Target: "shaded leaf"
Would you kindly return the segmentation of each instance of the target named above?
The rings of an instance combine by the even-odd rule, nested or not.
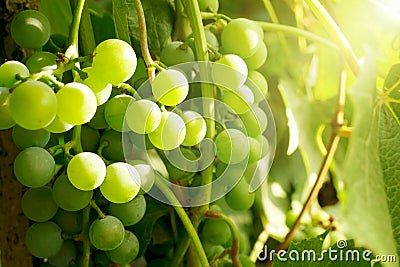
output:
[[[128,19],[129,13],[128,6],[126,0],[112,0],[113,6],[113,16],[115,28],[116,37],[130,44],[132,44],[131,43],[128,26]]]
[[[67,36],[69,35],[69,31],[70,25],[72,21],[72,13],[69,1],[67,0],[60,0],[56,1],[52,0],[41,0],[39,4],[39,10],[49,19],[51,26],[51,33],[54,34],[58,33]]]

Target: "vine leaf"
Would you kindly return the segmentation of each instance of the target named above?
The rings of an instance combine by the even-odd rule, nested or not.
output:
[[[377,70],[374,57],[370,52],[367,55],[359,76],[349,92],[350,99],[353,105],[353,117],[351,123],[353,130],[352,135],[349,141],[348,151],[345,157],[343,170],[341,176],[346,188],[346,194],[342,200],[344,207],[345,230],[362,246],[371,250],[378,255],[396,255],[396,247],[392,232],[391,222],[384,184],[382,169],[380,164],[379,151],[379,122],[380,106],[376,104],[377,97],[376,84]]]
[[[145,16],[149,49],[152,54],[160,55],[159,54],[166,42],[170,40],[174,22],[174,11],[171,3],[167,0],[141,0]],[[129,9],[128,26],[133,46],[136,51],[141,51],[140,46],[140,36],[137,13],[134,2],[133,0],[127,0],[128,8]]]
[[[382,166],[383,176],[391,220],[393,230],[394,238],[397,244],[397,255],[400,255],[400,207],[399,203],[400,195],[400,163],[399,159],[400,153],[400,126],[399,124],[400,104],[396,103],[386,103],[387,105],[382,106],[380,114],[379,127],[379,151],[380,161]],[[385,81],[385,87],[388,89],[394,87],[389,94],[391,98],[398,100],[400,99],[399,89],[400,73],[400,64],[395,64],[391,69]]]
[[[113,8],[113,16],[115,28],[116,37],[130,44],[131,44],[130,35],[129,36],[128,19],[129,13],[128,6],[126,0],[112,0]]]
[[[70,5],[68,0],[52,1],[54,0],[41,0],[39,6],[39,11],[46,15],[49,20],[51,24],[51,33],[53,34],[57,33],[65,36],[69,36],[69,30],[72,19],[72,13]]]

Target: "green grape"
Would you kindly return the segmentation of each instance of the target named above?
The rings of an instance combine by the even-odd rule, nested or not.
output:
[[[217,0],[199,0],[198,2],[200,10],[203,12],[208,12],[217,13],[219,8],[219,1]]]
[[[115,249],[106,252],[107,256],[115,263],[120,264],[127,264],[131,262],[137,257],[139,250],[139,242],[137,238],[132,232],[125,230],[124,239],[121,245],[119,246]]]
[[[80,190],[73,186],[66,175],[62,175],[56,179],[53,185],[53,197],[58,206],[64,210],[69,211],[77,211],[87,206],[92,198],[93,194],[93,191],[86,191]]]
[[[217,37],[210,31],[206,29],[204,29],[204,31],[207,43],[209,45],[215,50],[218,51],[219,49],[219,43]],[[215,56],[212,52],[208,51],[210,60],[214,60]],[[190,42],[189,45],[192,49],[192,51],[196,51],[194,42]],[[187,37],[188,39],[193,37],[193,35],[192,34]],[[196,53],[194,53],[195,55],[195,59],[197,59]]]
[[[245,82],[247,78],[248,72],[247,66],[243,59],[236,55],[232,54],[224,55],[219,59],[212,65],[211,73],[213,81],[216,85],[223,89],[230,90],[235,90],[242,86]]]
[[[201,115],[194,111],[185,111],[180,115],[183,120],[185,124],[186,130],[186,135],[182,145],[187,146],[193,146],[200,143],[204,138],[206,134],[207,128],[206,123],[204,119]]]
[[[254,22],[244,18],[239,18],[231,20],[222,32],[221,37],[221,42],[225,52],[235,54],[243,58],[247,58],[253,55],[256,51],[259,45],[262,41],[264,36],[263,31],[259,25]]]
[[[92,190],[98,187],[103,183],[106,173],[106,167],[104,161],[97,154],[90,152],[83,152],[74,156],[70,161],[67,167],[67,174],[70,181],[76,188],[81,190],[88,191]]]
[[[40,48],[46,44],[50,37],[50,23],[46,16],[42,13],[38,11],[34,10],[24,10],[16,15],[13,20],[11,24],[11,35],[15,42],[20,46],[24,48],[32,49],[36,49]]]
[[[48,142],[49,142],[50,138],[50,133],[47,131],[43,129],[35,130],[28,130],[21,127],[17,125],[15,125],[12,131],[12,138],[17,147],[22,150],[26,148],[35,146],[36,147],[45,147]]]
[[[60,119],[60,118],[57,114],[56,116],[52,122],[43,129],[47,130],[48,132],[55,133],[63,133],[68,131],[74,127],[74,125],[70,124],[67,123]]]
[[[195,60],[195,57],[192,48],[186,44],[180,41],[173,41],[164,47],[161,51],[160,59],[165,65],[170,66],[171,66],[187,62],[191,62]]]
[[[287,227],[291,228],[293,226],[299,215],[299,213],[294,211],[295,210],[289,210],[286,212],[286,216],[285,223],[287,226]]]
[[[22,77],[27,77],[31,74],[30,73],[28,69],[23,63],[16,61],[11,60],[4,63],[0,66],[0,87],[4,87],[11,88],[17,85],[20,81],[16,79],[16,75],[20,75]]]
[[[249,70],[254,70],[260,68],[265,62],[267,58],[267,49],[266,45],[262,40],[259,45],[254,54],[249,57],[245,58],[244,59]]]
[[[27,217],[32,220],[38,222],[44,222],[49,220],[56,214],[58,207],[56,203],[54,202],[51,187],[40,187],[38,188],[31,188],[26,191],[23,196],[21,202],[22,210]]]
[[[212,243],[207,242],[203,242],[202,244],[208,260],[211,262],[212,261],[217,257],[221,255],[225,250],[225,248],[224,247],[220,245],[216,245]]]
[[[261,144],[257,139],[250,137],[248,137],[249,143],[249,154],[248,163],[250,164],[257,161],[261,159],[262,153],[262,148]]]
[[[90,127],[86,125],[83,125],[81,129],[81,141],[82,149],[85,151],[93,152],[97,152],[97,149],[99,145],[100,139],[100,135],[99,131]]]
[[[229,187],[230,187],[234,184],[242,177],[244,173],[243,166],[240,164],[233,165],[229,165],[229,169],[227,164],[220,162],[219,161],[216,165],[216,171],[215,175],[217,179],[218,178],[222,176],[224,180],[219,180],[219,182]]]
[[[12,116],[16,123],[25,128],[31,130],[35,130],[46,127],[48,125],[52,122],[56,115],[57,107],[57,99],[55,93],[49,86],[42,82],[38,81],[28,80],[18,85],[10,96],[10,111]]]
[[[138,194],[140,195],[145,193],[149,191],[153,186],[155,181],[156,175],[152,167],[146,163],[142,163],[138,162],[140,163],[132,163],[132,164],[138,172],[140,177],[141,184],[141,188]]]
[[[241,114],[246,113],[250,108],[250,104],[251,106],[254,102],[254,96],[252,92],[246,85],[243,85],[237,89],[233,91],[231,90],[227,90],[223,92],[222,101],[229,107],[237,114]]]
[[[94,115],[96,111],[97,105],[97,101],[95,96],[92,90],[87,86],[81,83],[76,82],[72,82],[67,84],[60,89],[56,95],[58,103],[57,114],[61,119],[67,123],[75,125],[80,125],[88,122]]]
[[[26,61],[26,65],[31,73],[38,73],[42,71],[43,70],[53,70],[57,68],[57,56],[54,54],[47,52],[36,52],[36,53],[30,56]]]
[[[62,267],[69,267],[72,262],[76,259],[77,255],[77,248],[73,240],[69,239],[66,240],[65,239],[61,248],[57,254],[48,258],[49,263],[53,266]]]
[[[124,226],[129,226],[133,225],[137,223],[144,217],[146,210],[146,201],[143,195],[139,195],[134,198],[128,202],[120,204],[114,203],[110,203],[108,207],[108,213],[118,218],[122,222]]]
[[[104,144],[106,141],[107,145],[103,148],[102,152],[102,155],[106,158],[113,161],[124,161],[125,157],[124,158],[123,143],[122,134],[113,130],[107,130],[109,131],[105,131],[101,137],[100,141],[100,145]]]
[[[172,162],[166,162],[165,164],[169,174],[171,178],[175,179],[176,180],[187,180],[193,177],[196,173],[191,170],[197,170],[197,156],[190,149],[184,148],[180,148],[182,155],[187,161],[188,162],[183,163],[178,159],[174,159],[174,156],[171,156],[167,159],[171,161]],[[174,166],[173,163],[180,163],[178,167]]]
[[[154,96],[157,101],[164,105],[169,106],[175,106],[181,103],[187,96],[189,91],[189,87],[188,82],[184,74],[176,70],[172,69],[168,69],[162,71],[157,74],[153,81],[152,86],[152,91]]]
[[[250,137],[255,137],[263,133],[266,129],[268,125],[268,120],[267,116],[264,111],[260,108],[256,106],[252,106],[250,110],[245,113],[240,115],[240,117],[246,130],[247,135],[252,136]]]
[[[133,166],[123,162],[117,162],[110,165],[106,167],[106,176],[104,182],[100,185],[100,190],[103,196],[109,201],[115,203],[124,203],[128,202],[134,198],[138,193],[140,189],[140,175]]]
[[[106,215],[105,217],[100,219],[96,219],[91,225],[89,229],[89,238],[93,246],[101,250],[107,251],[115,249],[123,243],[125,231],[122,223],[119,219],[115,217],[110,215]]]
[[[231,237],[231,231],[228,225],[225,221],[217,219],[209,219],[204,222],[204,223],[201,234],[201,238],[205,241],[211,243],[215,245],[222,245],[229,241]]]
[[[134,101],[130,103],[126,111],[126,117],[125,117],[128,127],[133,131],[139,134],[144,134],[152,132],[158,127],[161,121],[161,111],[159,107],[153,102],[148,100],[142,99],[143,100]]]
[[[246,180],[246,179],[243,178],[239,180],[239,181],[231,191],[226,195],[225,196],[225,200],[229,207],[234,210],[239,211],[241,211],[249,209],[253,204],[255,199],[255,195],[254,192],[250,193],[249,190],[249,185]]]
[[[268,92],[268,84],[266,78],[259,72],[254,70],[250,70],[248,74],[248,78],[247,79],[246,84],[252,91],[254,95],[254,103],[258,103],[264,100]]]
[[[88,123],[89,126],[95,129],[105,129],[109,127],[105,119],[105,115],[104,112],[106,104],[104,104],[99,106],[98,105],[96,112],[94,116]]]
[[[131,78],[135,71],[137,63],[137,60],[135,52],[131,46],[124,41],[117,39],[109,39],[102,42],[95,48],[94,52],[93,61],[92,65],[97,77],[102,77],[102,79],[116,85],[124,82]]]
[[[152,144],[156,147],[163,150],[171,150],[176,148],[180,146],[184,140],[186,135],[186,128],[183,119],[176,114],[172,112],[167,112],[162,112],[162,115],[160,124],[156,130],[148,134],[148,136]]]
[[[215,144],[217,149],[217,156],[223,163],[230,164],[236,164],[244,160],[248,156],[249,152],[249,147],[248,140],[247,136],[240,131],[235,129],[227,129],[218,134],[215,140]]]
[[[0,130],[8,129],[12,127],[16,124],[13,118],[12,117],[10,110],[9,101],[10,96],[9,89],[4,87],[0,87]]]
[[[254,138],[258,140],[257,141],[261,144],[261,158],[264,158],[269,153],[270,147],[269,141],[267,139],[264,135],[260,135]]]
[[[63,244],[63,240],[61,234],[61,230],[59,226],[53,222],[39,222],[32,225],[27,229],[25,239],[25,244],[30,253],[34,256],[38,258],[46,258],[54,256],[59,252]]]
[[[130,130],[124,122],[125,118],[125,114],[127,113],[127,109],[130,104],[130,103],[134,101],[134,98],[128,95],[117,95],[110,100],[106,103],[104,112],[105,116],[105,119],[108,125],[114,130],[120,132],[125,132]]]
[[[112,84],[108,83],[109,82],[105,80],[104,81],[102,76],[99,76],[99,75],[93,67],[88,67],[81,70],[86,73],[87,73],[88,77],[85,79],[81,79],[79,75],[75,77],[75,81],[82,83],[86,85],[92,90],[96,97],[97,101],[97,105],[101,105],[105,103],[109,98],[111,96],[112,88]]]
[[[17,179],[24,185],[30,187],[41,187],[45,185],[50,181],[54,174],[55,170],[55,162],[52,156],[45,149],[38,147],[29,147],[20,152],[17,156],[14,162],[14,173]]]
[[[74,212],[70,211],[66,211],[60,208],[56,214],[53,220],[62,230],[62,232],[66,234],[73,235],[80,233],[82,229],[82,214],[83,214],[82,210]]]

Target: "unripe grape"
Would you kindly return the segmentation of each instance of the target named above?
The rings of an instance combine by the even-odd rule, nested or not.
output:
[[[248,72],[247,66],[243,59],[236,55],[232,54],[224,55],[219,59],[212,65],[212,78],[214,83],[218,86],[223,89],[230,90],[235,90],[242,86],[245,82],[247,78]]]
[[[255,199],[255,195],[254,192],[250,193],[249,190],[249,185],[246,180],[247,179],[241,178],[237,184],[235,186],[225,197],[226,202],[230,208],[234,210],[241,211],[249,209],[253,204]]]
[[[154,96],[157,101],[164,105],[171,106],[175,106],[181,103],[186,97],[189,91],[189,87],[188,82],[184,74],[176,70],[171,69],[167,69],[157,74],[153,81],[152,86],[152,91]]]
[[[208,12],[217,13],[219,8],[219,1],[217,0],[199,0],[198,2],[200,10],[204,12]]]
[[[244,160],[248,156],[249,152],[249,145],[247,136],[240,131],[235,129],[227,129],[218,134],[215,140],[215,144],[217,148],[217,156],[223,163],[230,164],[236,164]]]
[[[165,65],[170,66],[171,66],[187,62],[191,62],[195,60],[195,57],[192,48],[186,44],[180,41],[173,41],[164,47],[161,52],[160,59]]]
[[[56,63],[57,56],[54,54],[47,52],[36,52],[36,53],[32,55],[27,59],[26,64],[26,65],[31,73],[36,73],[40,72],[45,69],[48,70],[48,69],[53,70],[57,68],[57,61]]]
[[[30,73],[28,69],[23,63],[16,61],[11,60],[4,63],[0,66],[0,87],[4,87],[11,88],[20,83],[20,81],[16,79],[16,75],[20,75],[22,77],[27,77],[31,74]]]
[[[203,240],[211,243],[217,245],[222,245],[229,241],[231,237],[231,233],[230,229],[228,225],[225,221],[216,219],[209,219],[204,222],[204,223],[201,235],[202,239]]]
[[[126,118],[127,110],[130,103],[134,102],[134,97],[127,95],[118,95],[110,99],[105,105],[105,109],[104,111],[106,123],[114,130],[120,132],[126,132],[130,130],[125,120]]]
[[[144,134],[149,133],[155,130],[159,125],[161,121],[161,111],[159,107],[153,102],[149,100],[144,99],[136,101],[132,101],[129,105],[126,111],[126,115],[125,119],[129,128],[133,131],[139,134]]]
[[[258,103],[264,100],[267,95],[268,91],[268,84],[266,78],[260,73],[258,71],[250,70],[248,74],[248,78],[247,79],[246,84],[252,91],[254,95],[254,103]]]
[[[102,250],[107,251],[115,249],[123,243],[124,237],[125,232],[123,224],[120,220],[113,216],[108,215],[103,218],[95,220],[91,225],[89,231],[89,237],[92,245],[98,249]]]
[[[182,145],[187,146],[193,146],[200,143],[204,138],[206,134],[207,126],[206,128],[206,123],[204,119],[201,115],[196,112],[192,111],[184,111],[181,115],[181,117],[185,123],[186,129],[186,135]]]
[[[139,250],[139,242],[137,238],[132,232],[125,230],[124,238],[122,244],[115,249],[110,251],[106,252],[107,256],[115,263],[120,264],[127,264],[131,262],[137,257]]]
[[[264,42],[262,40],[259,45],[254,54],[249,57],[245,58],[244,59],[244,60],[246,63],[249,70],[254,70],[260,68],[265,62],[267,58],[267,48]]]
[[[32,255],[39,258],[46,258],[54,256],[58,253],[62,246],[63,240],[61,234],[61,230],[59,226],[53,222],[38,222],[40,223],[35,223],[29,227],[27,231],[26,230],[25,243],[27,248]]]
[[[92,90],[96,97],[98,107],[99,106],[103,104],[108,100],[111,94],[112,90],[112,86],[108,81],[104,80],[104,77],[100,76],[99,75],[93,67],[88,67],[81,70],[86,73],[87,73],[88,77],[84,79],[81,79],[78,75],[75,77],[75,81],[78,82],[82,83],[86,85]]]
[[[238,114],[242,114],[247,112],[250,108],[250,107],[254,102],[254,96],[252,92],[246,85],[242,85],[242,86],[235,90],[227,90],[223,92],[222,101],[233,110],[234,113]]]

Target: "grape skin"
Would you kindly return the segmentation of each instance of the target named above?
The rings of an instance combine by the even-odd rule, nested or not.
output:
[[[29,227],[26,233],[25,242],[27,248],[32,255],[39,258],[46,258],[50,257],[55,256],[62,247],[63,241],[61,234],[61,230],[59,226],[53,222],[39,222],[35,223]]]
[[[153,102],[149,100],[143,99],[142,100],[134,101],[130,103],[126,111],[126,121],[129,128],[133,131],[139,134],[144,134],[152,132],[158,127],[161,121],[161,111],[159,107]]]
[[[175,106],[181,103],[187,96],[189,91],[189,87],[188,82],[184,74],[176,70],[171,69],[167,69],[160,72],[154,79],[152,85],[152,91],[154,96],[157,101],[164,105],[169,106]]]
[[[104,218],[98,219],[94,221],[91,225],[89,229],[89,238],[93,246],[101,250],[107,251],[115,249],[123,243],[124,237],[125,232],[124,227],[121,221],[115,217],[107,214]]]
[[[249,152],[249,146],[247,137],[241,131],[234,129],[227,129],[218,134],[215,140],[215,142],[217,149],[217,156],[223,163],[230,164],[236,164],[244,160],[248,156]]]
[[[213,81],[219,88],[226,90],[235,90],[242,86],[245,82],[247,78],[248,72],[247,66],[242,58],[234,54],[225,54],[212,65],[211,73]]]

